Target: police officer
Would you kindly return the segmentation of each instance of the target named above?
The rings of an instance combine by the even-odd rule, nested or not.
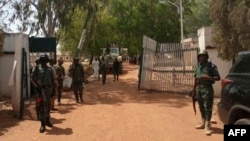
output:
[[[80,103],[79,102],[83,103],[83,91],[84,75],[84,68],[82,64],[80,62],[79,64],[79,59],[78,57],[74,57],[73,59],[73,63],[74,64],[70,65],[69,70],[69,76],[72,77],[72,86],[74,93],[76,101],[76,103]],[[80,98],[80,102],[79,100]]]
[[[205,50],[200,50],[197,57],[198,59],[198,63],[195,69],[195,75],[194,73],[195,80],[193,92],[196,97],[198,101],[199,106],[202,120],[200,124],[194,127],[197,129],[205,129],[205,134],[207,135],[211,135],[210,125],[210,121],[212,116],[212,112],[214,93],[212,84],[216,81],[220,81],[220,76],[218,71],[217,66],[208,61],[209,56],[207,51]]]
[[[48,61],[49,63],[49,58],[47,54],[44,54],[39,57],[40,65],[37,67],[35,67],[31,74],[31,82],[32,80],[35,86],[38,90],[37,93],[37,97],[41,98],[40,99],[40,100],[37,105],[38,105],[37,108],[38,118],[41,122],[40,133],[43,133],[45,130],[45,126],[52,127],[53,127],[52,123],[50,121],[50,108],[51,102],[50,104],[51,99],[51,95],[56,82],[56,75],[55,73],[50,66],[47,65]]]

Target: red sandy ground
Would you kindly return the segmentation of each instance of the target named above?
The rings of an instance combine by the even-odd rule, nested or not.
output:
[[[59,110],[51,113],[54,128],[46,128],[45,133],[39,133],[40,122],[36,120],[36,115],[34,109],[34,102],[31,100],[26,102],[26,109],[23,120],[14,118],[10,106],[4,106],[0,111],[0,141],[82,141],[223,141],[223,124],[218,120],[218,116],[216,112],[216,106],[214,106],[212,129],[214,133],[210,136],[206,136],[203,130],[194,129],[194,127],[200,120],[199,112],[195,116],[192,107],[191,98],[183,95],[171,94],[155,92],[141,91],[137,91],[138,77],[138,66],[124,63],[124,74],[120,76],[119,82],[113,82],[113,78],[111,74],[108,75],[106,85],[102,85],[100,81],[94,81],[92,77],[89,78],[90,83],[86,85],[84,91],[84,104],[76,104],[73,95],[72,91],[63,92],[63,96],[62,105],[55,107]]]

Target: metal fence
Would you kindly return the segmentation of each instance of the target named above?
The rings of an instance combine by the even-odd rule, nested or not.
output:
[[[194,78],[194,68],[196,64],[197,60],[197,52],[198,48],[191,48],[183,49],[180,43],[158,43],[152,39],[148,38],[149,37],[144,36],[143,43],[143,50],[142,61],[140,66],[139,85],[139,89],[143,89],[159,91],[182,94],[190,94],[193,88]]]

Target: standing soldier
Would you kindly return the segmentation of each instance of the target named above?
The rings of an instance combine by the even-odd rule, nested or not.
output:
[[[49,64],[54,72],[55,72],[56,76],[56,84],[53,88],[53,90],[51,96],[51,105],[50,109],[53,111],[54,111],[58,110],[55,108],[55,102],[56,98],[58,95],[58,80],[57,82],[58,78],[57,80],[58,76],[57,78],[56,68],[58,68],[53,64],[55,64],[54,61],[55,63],[54,59],[50,59]]]
[[[57,96],[58,105],[62,104],[61,103],[61,99],[63,87],[63,82],[65,75],[65,68],[61,65],[63,64],[63,60],[61,59],[58,60],[58,65],[54,65],[53,67],[54,67],[56,72],[58,85],[57,88],[57,94],[58,98]]]
[[[197,57],[198,57],[198,63],[195,69],[195,76],[194,74],[195,80],[193,93],[193,97],[196,97],[198,101],[199,106],[202,120],[201,124],[200,124],[194,127],[197,129],[205,129],[205,134],[207,135],[211,135],[210,125],[210,121],[212,116],[212,112],[214,93],[212,84],[216,81],[220,81],[220,76],[218,70],[217,71],[217,66],[208,61],[209,56],[207,51],[205,50],[200,50]]]
[[[72,77],[72,86],[74,93],[76,101],[76,103],[79,103],[79,99],[80,97],[80,102],[83,103],[83,91],[84,75],[84,69],[83,65],[79,63],[79,59],[80,58],[76,57],[73,59],[73,63],[74,64],[70,65],[69,70],[69,76]]]
[[[106,82],[107,69],[107,65],[104,59],[104,57],[100,58],[102,59],[101,62],[101,67],[100,71],[101,69],[102,79],[102,84],[104,85]]]
[[[31,75],[31,80],[34,84],[38,91],[37,92],[37,107],[36,109],[39,117],[38,118],[41,122],[40,133],[42,133],[45,131],[45,127],[46,125],[49,127],[53,127],[52,123],[50,121],[50,114],[51,96],[53,88],[56,84],[56,75],[52,68],[46,64],[49,62],[49,58],[48,55],[44,54],[45,55],[41,55],[39,59],[40,63],[40,65],[39,66],[34,68]]]
[[[114,78],[114,82],[117,81],[118,82],[119,77],[119,73],[121,65],[120,62],[119,62],[117,57],[116,57],[113,63],[113,68]]]

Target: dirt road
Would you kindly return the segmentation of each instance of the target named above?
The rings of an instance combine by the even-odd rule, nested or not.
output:
[[[100,81],[93,81],[93,78],[89,78],[90,83],[86,85],[84,92],[84,104],[76,104],[72,92],[64,92],[63,95],[62,105],[55,107],[59,109],[51,114],[54,128],[46,128],[45,133],[39,133],[40,122],[36,120],[36,115],[34,111],[34,104],[32,100],[27,105],[24,119],[21,120],[11,117],[11,111],[1,112],[0,119],[0,141],[14,141],[18,140],[27,141],[109,141],[223,141],[223,124],[219,121],[216,113],[216,109],[214,109],[212,129],[214,133],[210,136],[206,136],[203,130],[197,130],[193,127],[199,122],[200,118],[199,113],[195,116],[192,107],[191,98],[182,95],[172,94],[141,91],[137,91],[137,82],[138,66],[125,64],[125,73],[120,77],[119,82],[113,82],[112,74],[107,76],[107,85],[102,85]]]

